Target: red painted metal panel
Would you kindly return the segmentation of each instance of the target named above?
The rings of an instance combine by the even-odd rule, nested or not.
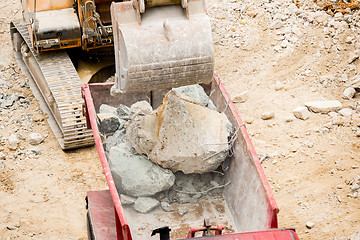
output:
[[[251,232],[238,233],[228,234],[217,236],[200,237],[194,238],[187,238],[188,240],[192,239],[201,240],[299,240],[298,236],[294,230],[284,229],[277,229],[273,230],[267,230]]]
[[[247,132],[246,128],[241,119],[234,104],[231,100],[230,96],[226,91],[217,73],[215,73],[214,78],[220,89],[225,99],[228,103],[228,106],[231,110],[233,114],[240,127],[240,130],[245,139],[247,145],[249,149],[254,160],[254,163],[257,169],[260,178],[263,184],[269,204],[267,213],[268,223],[268,228],[277,228],[278,226],[277,215],[279,211],[277,204],[273,195],[269,184],[264,172],[257,155],[254,147]]]
[[[103,191],[92,191],[87,193],[88,201],[88,206],[89,216],[91,220],[93,233],[96,240],[103,240],[116,239],[115,211],[111,195],[108,189]]]
[[[96,120],[96,114],[94,106],[89,87],[86,83],[83,87],[83,94],[85,97],[85,102],[93,133],[95,142],[100,160],[103,168],[104,172],[106,178],[116,211],[116,216],[117,214],[119,220],[119,224],[117,224],[117,229],[118,239],[125,240],[133,240],[131,235],[129,226],[125,217],[124,213],[116,187],[108,164],[103,146],[100,138],[99,131]]]

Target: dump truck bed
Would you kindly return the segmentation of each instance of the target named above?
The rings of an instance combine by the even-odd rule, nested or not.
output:
[[[268,182],[262,168],[255,150],[244,125],[235,107],[221,82],[219,77],[215,73],[211,86],[204,87],[209,96],[219,111],[224,112],[235,129],[236,139],[234,144],[231,158],[225,162],[225,166],[228,170],[225,173],[225,182],[231,182],[225,188],[223,194],[224,202],[231,218],[229,221],[236,232],[255,231],[269,229],[278,227],[277,215],[279,211]],[[129,106],[138,101],[143,100],[149,101],[154,108],[159,106],[166,91],[135,93],[126,94],[119,98],[113,98],[108,93],[113,83],[104,83],[102,84],[91,84],[83,86],[83,93],[86,104],[86,113],[92,128],[98,152],[109,188],[108,195],[108,199],[112,199],[115,216],[111,222],[115,221],[117,239],[146,239],[145,237],[138,238],[134,235],[138,229],[130,224],[127,218],[134,217],[124,210],[114,183],[101,139],[96,119],[96,114],[99,110],[100,104],[108,104],[114,106],[122,104]],[[96,209],[89,200],[89,205],[90,214],[94,214],[90,219],[96,219],[96,211],[91,212],[91,209]],[[204,219],[198,219],[192,223],[192,227],[199,227],[198,222]],[[89,193],[89,199],[97,199],[96,195]],[[211,219],[221,216],[215,212],[213,216],[207,216]],[[102,228],[103,234],[107,231],[114,231],[110,227],[106,229]],[[145,231],[150,234],[152,229],[139,229]],[[164,227],[163,222],[159,222],[158,227]],[[153,227],[154,223],[153,221],[150,226]],[[183,222],[177,222],[179,226]],[[97,223],[93,222],[94,228]],[[283,238],[286,239],[296,239],[294,238]]]

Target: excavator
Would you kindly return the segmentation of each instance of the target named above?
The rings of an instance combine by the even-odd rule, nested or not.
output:
[[[87,146],[94,144],[92,133],[85,116],[84,100],[81,94],[82,83],[106,81],[110,75],[114,74],[115,83],[109,94],[117,96],[130,92],[146,92],[198,83],[210,84],[214,70],[214,62],[210,21],[207,15],[204,0],[132,0],[128,1],[110,0],[21,0],[22,12],[22,19],[9,23],[15,57],[23,73],[30,78],[30,86],[42,109],[49,116],[48,121],[62,149],[66,150]]]

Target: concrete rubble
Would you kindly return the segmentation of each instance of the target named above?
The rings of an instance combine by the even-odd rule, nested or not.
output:
[[[160,205],[160,202],[157,200],[153,198],[147,197],[138,197],[134,204],[134,209],[139,212],[145,214],[151,211]]]
[[[175,176],[170,170],[164,169],[155,164],[146,158],[145,156],[136,154],[132,149],[130,143],[121,143],[116,146],[111,148],[108,155],[109,164],[114,180],[117,184],[117,188],[119,192],[135,197],[144,196],[151,196],[159,192],[169,189],[175,183]]]
[[[170,91],[165,97],[162,105],[157,109],[156,113],[158,134],[156,137],[156,143],[149,154],[149,158],[154,162],[165,168],[171,169],[173,172],[181,171],[187,174],[192,173],[202,173],[214,170],[224,161],[228,153],[228,140],[231,130],[231,125],[225,115],[204,107],[183,96],[174,91]]]
[[[215,106],[200,85],[193,85],[174,89],[168,92],[161,106],[155,112],[147,101],[141,101],[134,104],[129,108],[123,105],[115,107],[104,104],[100,106],[98,117],[99,129],[107,129],[102,132],[107,156],[115,183],[120,195],[121,202],[125,205],[132,206],[137,211],[145,213],[160,205],[164,211],[170,212],[174,210],[172,203],[193,203],[203,196],[221,194],[224,183],[221,175],[208,172],[217,169],[227,156],[229,147],[228,141],[232,128],[230,123],[224,114],[215,111]],[[104,121],[104,115],[120,120],[121,124],[111,129],[108,122]],[[144,206],[143,197],[151,197],[152,206]]]
[[[293,112],[294,116],[299,119],[304,120],[308,119],[310,117],[310,113],[306,107],[298,107],[293,110]]]
[[[328,113],[332,111],[336,111],[342,108],[342,104],[337,100],[332,100],[328,101],[314,101],[306,102],[305,105],[310,111],[317,113]]]

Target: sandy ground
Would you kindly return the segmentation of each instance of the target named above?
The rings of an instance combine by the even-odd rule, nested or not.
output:
[[[236,104],[241,117],[247,122],[246,126],[258,154],[267,154],[270,158],[263,161],[263,167],[271,185],[280,210],[279,217],[279,227],[295,227],[301,239],[350,239],[360,232],[360,203],[358,198],[349,197],[351,180],[360,175],[360,140],[355,135],[353,129],[359,116],[356,112],[341,126],[332,126],[326,132],[323,127],[332,121],[329,115],[311,113],[310,119],[304,120],[295,119],[290,122],[286,122],[295,107],[304,105],[305,101],[329,99],[340,100],[344,107],[352,106],[359,107],[359,94],[349,101],[341,98],[345,83],[339,80],[329,81],[326,86],[319,82],[319,77],[328,74],[345,75],[349,78],[355,74],[355,65],[347,63],[349,54],[356,50],[356,44],[347,44],[343,40],[351,34],[355,40],[358,36],[356,31],[342,33],[336,43],[339,47],[336,51],[322,47],[329,39],[324,37],[324,29],[321,25],[298,23],[303,33],[292,46],[280,51],[274,51],[274,46],[278,43],[276,31],[269,29],[269,20],[261,2],[248,1],[245,10],[258,12],[255,18],[244,13],[241,18],[237,6],[243,7],[243,2],[212,0],[207,3],[213,25],[216,68],[222,79],[227,90],[233,97],[244,91],[248,91],[248,98],[246,102]],[[35,99],[33,99],[27,108],[0,109],[0,152],[6,155],[5,160],[1,160],[0,181],[0,239],[87,239],[85,216],[85,197],[87,191],[106,189],[106,185],[95,147],[64,152],[59,147]],[[21,93],[27,98],[32,98],[32,93],[26,86],[26,79],[19,71],[13,58],[9,30],[9,22],[21,16],[19,1],[0,1],[1,12],[0,17],[0,78],[7,80],[9,84],[9,89],[1,88],[2,93]],[[21,141],[16,151],[10,150],[7,139],[12,134],[22,134],[27,137],[31,132],[38,132],[45,136],[45,141],[38,146],[43,154],[37,156],[23,153],[32,148],[26,141]],[[261,114],[268,111],[273,111],[276,117],[266,121],[261,119]],[[315,222],[315,227],[311,229],[306,228],[306,221]],[[281,90],[276,90],[276,81],[281,83]]]

